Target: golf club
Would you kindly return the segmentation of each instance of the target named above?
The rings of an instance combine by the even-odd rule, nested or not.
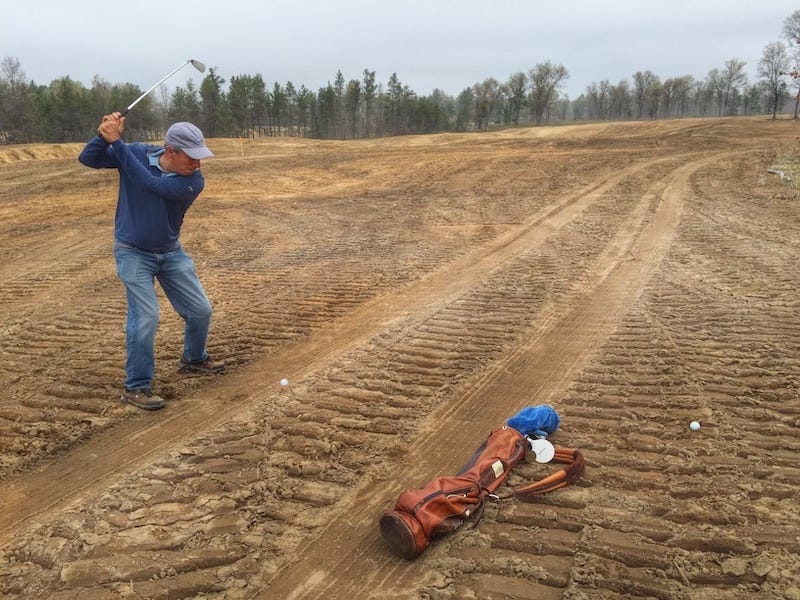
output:
[[[126,108],[120,111],[119,110],[121,116],[125,116],[132,108],[157,87],[182,68],[187,64],[191,64],[202,74],[206,68],[203,63],[194,59],[189,59],[176,68],[156,83],[150,88],[142,94]]]

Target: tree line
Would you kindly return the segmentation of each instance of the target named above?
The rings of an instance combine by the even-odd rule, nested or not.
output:
[[[663,79],[649,70],[635,72],[629,80],[592,82],[578,98],[570,99],[562,90],[570,75],[565,66],[544,60],[526,72],[516,72],[503,82],[491,77],[468,87],[455,97],[437,89],[429,95],[417,95],[393,73],[385,84],[377,81],[375,71],[365,69],[359,78],[347,80],[339,70],[332,81],[314,92],[302,85],[297,88],[292,82],[267,84],[261,75],[235,75],[228,82],[212,67],[197,87],[191,79],[171,92],[165,87],[143,99],[129,115],[128,128],[137,139],[160,139],[169,123],[184,119],[198,124],[208,137],[296,136],[327,139],[348,139],[452,131],[481,131],[496,126],[537,125],[572,121],[646,119],[767,114],[782,112],[793,97],[796,119],[800,94],[800,52],[797,46],[778,41],[767,44],[756,69],[760,80],[750,83],[743,61],[732,57],[723,67],[711,69],[702,81],[690,75]],[[142,93],[138,86],[129,83],[113,84],[95,76],[89,88],[65,75],[46,86],[27,81],[19,59],[7,57],[0,61],[0,143],[57,142],[80,142],[93,135],[103,114],[123,108]],[[783,36],[791,42],[800,37],[800,9],[784,21]]]

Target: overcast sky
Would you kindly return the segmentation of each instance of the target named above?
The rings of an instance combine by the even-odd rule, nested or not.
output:
[[[95,74],[112,83],[133,83],[145,90],[190,57],[205,63],[227,81],[234,75],[262,75],[269,88],[276,82],[304,85],[314,92],[333,80],[340,69],[346,80],[361,79],[365,68],[376,72],[376,80],[385,84],[393,72],[418,95],[429,95],[436,87],[454,96],[466,88],[491,76],[503,83],[513,72],[526,72],[545,60],[565,66],[571,75],[562,90],[575,99],[592,83],[606,79],[615,84],[639,71],[651,70],[663,80],[688,74],[703,80],[712,68],[724,69],[725,61],[734,58],[745,61],[752,81],[756,80],[756,66],[766,45],[781,38],[783,21],[800,7],[798,0],[415,0],[388,1],[374,0],[209,0],[101,2],[94,0],[0,0],[0,57],[17,57],[28,80],[44,85],[63,75],[90,86]],[[184,85],[190,76],[198,86],[203,76],[188,66],[168,81],[168,86]]]

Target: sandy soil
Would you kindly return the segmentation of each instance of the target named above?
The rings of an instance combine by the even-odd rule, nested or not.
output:
[[[209,351],[229,366],[222,377],[190,377],[176,373],[183,325],[163,298],[155,385],[170,404],[151,414],[120,404],[125,306],[110,250],[117,174],[86,169],[75,161],[81,146],[0,146],[0,597],[72,599],[128,598],[415,599],[800,599],[800,267],[800,199],[769,168],[779,150],[796,144],[796,122],[737,119],[589,125],[350,142],[211,140],[218,157],[205,163],[206,191],[187,215],[183,237],[216,309]],[[463,527],[410,563],[392,556],[378,532],[378,519],[404,489],[456,471],[491,431],[523,406],[553,404],[563,421],[552,442],[583,450],[588,468],[578,484],[525,503],[491,504],[477,528]],[[515,469],[507,488],[542,477],[556,468],[529,461]]]

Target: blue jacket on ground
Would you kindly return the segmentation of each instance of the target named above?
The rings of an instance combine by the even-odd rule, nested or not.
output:
[[[120,174],[119,193],[115,218],[115,237],[118,241],[146,251],[162,252],[172,247],[178,240],[185,213],[204,188],[204,178],[199,170],[187,176],[162,171],[158,165],[158,158],[165,149],[141,143],[126,144],[121,139],[109,144],[99,135],[89,141],[79,156],[79,161],[86,166],[94,168],[117,168]]]

